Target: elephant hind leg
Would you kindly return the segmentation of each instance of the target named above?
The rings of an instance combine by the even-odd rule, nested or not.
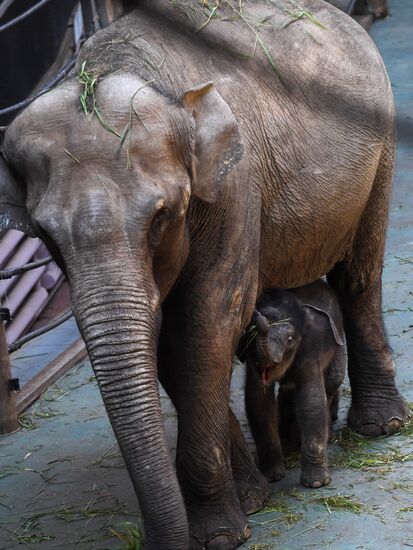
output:
[[[342,306],[348,349],[348,367],[352,393],[352,402],[348,418],[349,425],[363,435],[373,437],[396,432],[408,417],[408,409],[395,384],[395,369],[385,333],[382,315],[382,285],[381,281],[384,253],[385,236],[392,178],[394,153],[393,148],[389,145],[383,151],[376,174],[372,190],[353,242],[352,251],[346,259],[335,266],[328,276],[328,280],[338,296]]]
[[[339,389],[344,379],[347,368],[347,353],[346,346],[340,346],[337,350],[334,358],[328,368],[325,375],[325,386],[327,398],[329,404],[331,420],[331,424],[338,418],[339,398]],[[331,430],[332,432],[332,425]]]

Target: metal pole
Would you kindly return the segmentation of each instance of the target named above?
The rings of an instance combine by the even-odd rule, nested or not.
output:
[[[6,308],[0,308],[0,435],[8,434],[17,431],[19,426],[16,403],[15,391],[18,389],[18,380],[12,379],[9,353],[4,324],[4,322],[10,320],[10,311]]]

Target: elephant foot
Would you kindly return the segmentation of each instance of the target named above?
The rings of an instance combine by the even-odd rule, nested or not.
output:
[[[250,464],[241,471],[239,470],[234,473],[234,479],[238,496],[242,510],[246,515],[250,515],[264,508],[269,499],[270,489],[267,481],[254,463]]]
[[[231,444],[231,466],[237,494],[243,512],[248,515],[252,514],[264,508],[269,498],[270,489],[266,480],[257,467],[244,437],[237,419],[231,410],[229,415]]]
[[[239,508],[230,509],[226,508],[220,512],[218,507],[214,507],[212,513],[208,512],[204,508],[194,511],[193,508],[188,510],[190,530],[190,541],[189,550],[232,550],[237,548],[250,538],[251,533],[246,516]]]
[[[366,437],[374,438],[386,435],[391,435],[399,431],[400,427],[410,418],[409,408],[401,395],[393,390],[390,395],[376,394],[369,396],[358,397],[353,399],[348,416],[348,424],[351,429]]]
[[[319,488],[328,485],[331,481],[331,475],[329,469],[326,467],[328,466],[320,465],[307,464],[302,466],[302,471],[300,481],[302,485],[308,488]]]
[[[274,461],[270,463],[260,464],[260,469],[262,473],[269,482],[274,482],[279,480],[285,477],[286,473],[286,469],[284,465],[283,461]]]

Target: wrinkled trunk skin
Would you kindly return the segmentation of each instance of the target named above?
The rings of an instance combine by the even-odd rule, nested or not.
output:
[[[283,357],[282,350],[277,348],[271,340],[268,334],[264,335],[257,335],[256,342],[257,356],[262,366],[265,366],[281,362]]]
[[[188,530],[185,508],[175,473],[173,469],[164,437],[157,377],[157,342],[160,319],[159,294],[150,274],[139,275],[135,263],[126,258],[113,260],[93,265],[91,258],[75,258],[71,261],[68,275],[71,286],[74,312],[88,351],[110,421],[114,430],[138,497],[144,520],[146,543],[145,548],[152,550],[186,550],[188,546]]]

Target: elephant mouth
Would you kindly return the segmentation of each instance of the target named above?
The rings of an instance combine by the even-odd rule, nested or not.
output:
[[[275,382],[281,380],[285,374],[289,366],[289,362],[284,360],[278,363],[273,362],[262,365],[257,363],[256,368],[260,381],[262,385],[268,387]]]
[[[260,366],[258,372],[261,383],[265,386],[270,386],[277,378],[277,366],[273,365],[268,365],[264,367]]]

